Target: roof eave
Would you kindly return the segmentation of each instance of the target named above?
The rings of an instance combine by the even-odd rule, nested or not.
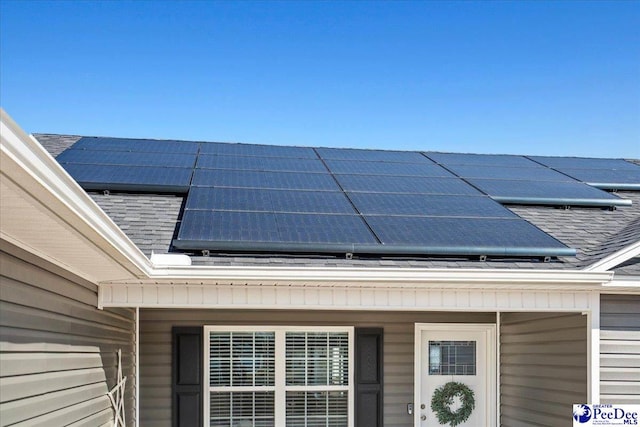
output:
[[[593,289],[611,281],[614,273],[602,269],[582,270],[447,269],[338,267],[334,268],[290,267],[159,266],[153,264],[48,153],[36,140],[28,136],[1,108],[2,159],[2,198],[2,238],[60,266],[94,283],[233,283],[246,284],[341,285],[374,286],[382,283],[393,286],[420,285],[438,286],[456,284],[460,286],[516,288],[523,285],[570,287],[581,286]]]
[[[146,257],[37,141],[25,133],[4,110],[0,109],[1,162],[2,166],[1,176],[2,192],[1,214],[2,222],[1,237],[12,244],[25,249],[72,272],[82,278],[95,283],[116,278],[129,279],[147,276],[153,267]]]
[[[592,289],[612,280],[613,272],[589,272],[570,270],[525,270],[503,269],[440,269],[418,268],[378,268],[346,267],[324,268],[303,266],[299,267],[275,267],[191,266],[187,267],[155,267],[148,279],[126,283],[142,284],[146,283],[221,284],[289,285],[343,286],[414,286],[459,286],[473,288],[484,288],[493,287],[517,289],[523,286],[572,288],[578,286],[587,287]],[[111,284],[126,282],[120,281]]]

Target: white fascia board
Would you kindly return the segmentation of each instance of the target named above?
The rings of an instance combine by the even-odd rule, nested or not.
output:
[[[596,262],[584,268],[584,271],[607,271],[635,257],[640,257],[640,241],[638,241]]]
[[[610,281],[614,274],[610,272],[596,272],[541,270],[473,269],[432,269],[410,268],[329,268],[295,267],[232,267],[192,266],[187,268],[154,268],[148,279],[128,283],[135,284],[154,283],[181,284],[240,284],[302,286],[335,286],[339,285],[360,286],[374,286],[378,285],[393,286],[457,285],[478,288],[490,287],[511,288],[520,288],[524,285],[565,288],[586,286],[592,289]],[[121,280],[110,284],[127,284]]]
[[[36,140],[25,133],[10,117],[4,110],[0,108],[0,132],[3,176],[32,199],[37,200],[53,214],[68,224],[93,245],[99,247],[104,254],[118,264],[133,277],[146,277],[152,269],[152,265],[146,257],[59,164]],[[11,230],[4,229],[12,224],[3,223],[3,234],[12,237]],[[30,242],[22,242],[28,247]]]
[[[634,275],[616,275],[612,281],[603,284],[603,293],[631,293],[636,294],[640,293],[640,276]]]

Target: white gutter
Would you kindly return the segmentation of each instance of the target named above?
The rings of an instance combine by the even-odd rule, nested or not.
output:
[[[619,274],[614,277],[612,281],[603,283],[603,289],[606,289],[607,292],[624,293],[629,292],[636,293],[640,292],[640,276],[634,275],[621,275]]]
[[[154,268],[147,280],[127,281],[132,284],[155,283],[212,283],[267,284],[354,284],[428,284],[463,284],[467,285],[500,284],[506,287],[525,284],[584,285],[601,285],[612,280],[613,272],[592,272],[557,270],[518,270],[496,269],[437,269],[415,268],[373,268],[351,267],[344,268],[290,267],[236,267],[192,266],[185,268]],[[122,281],[114,281],[109,284],[126,284]]]

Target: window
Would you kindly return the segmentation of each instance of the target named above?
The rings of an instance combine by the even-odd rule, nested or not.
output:
[[[429,341],[429,375],[476,375],[476,341]]]
[[[259,427],[352,427],[353,399],[353,327],[226,327],[210,326],[205,328],[205,381],[206,389],[204,406],[207,425],[218,427],[254,426]]]

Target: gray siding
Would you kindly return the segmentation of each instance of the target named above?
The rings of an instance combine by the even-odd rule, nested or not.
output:
[[[493,323],[496,314],[440,313],[339,312],[313,311],[235,311],[213,310],[140,310],[140,347],[141,426],[171,426],[171,326],[193,326],[221,324],[315,325],[343,325],[361,327],[384,327],[384,426],[411,427],[413,418],[406,413],[406,404],[413,401],[414,381],[413,367],[414,341],[414,322],[472,322]]]
[[[600,389],[601,403],[640,404],[640,295],[601,295],[600,371]]]
[[[53,426],[57,425],[96,426],[106,425],[114,418],[107,392],[115,385],[117,369],[117,350],[122,349],[123,374],[127,376],[126,403],[128,425],[133,425],[135,389],[134,361],[135,313],[131,310],[97,310],[97,287],[66,275],[59,269],[7,245],[3,248],[11,253],[0,251],[0,425]]]
[[[501,425],[507,427],[538,426],[566,426],[569,422],[573,403],[587,402],[587,317],[580,314],[559,314],[503,313],[501,327],[500,385],[501,399]]]

